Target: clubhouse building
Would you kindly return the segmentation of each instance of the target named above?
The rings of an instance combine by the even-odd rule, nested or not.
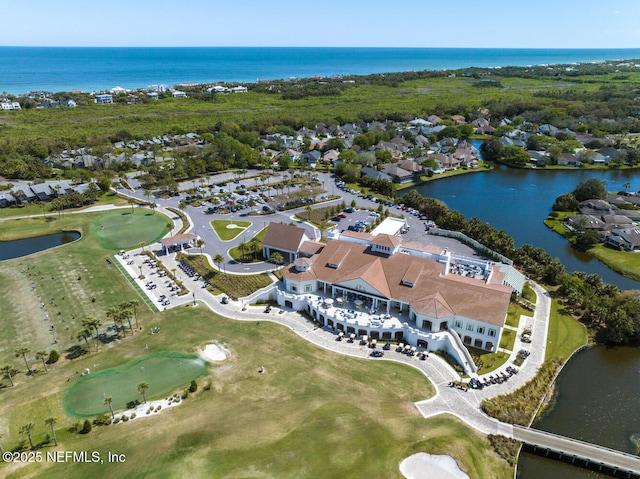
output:
[[[505,283],[505,275],[500,266],[488,261],[457,256],[446,250],[417,243],[403,243],[401,237],[385,234],[376,235],[352,232],[331,233],[326,244],[318,253],[308,256],[299,256],[283,270],[283,282],[277,290],[277,300],[280,306],[307,312],[316,322],[353,337],[365,336],[378,340],[397,340],[427,351],[444,350],[456,359],[469,375],[478,371],[466,346],[490,352],[496,351],[502,333],[513,288]]]

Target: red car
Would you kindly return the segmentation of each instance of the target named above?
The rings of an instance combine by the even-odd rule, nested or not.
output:
[[[347,215],[345,213],[341,213],[337,215],[339,217],[345,219],[343,218],[347,218]]]

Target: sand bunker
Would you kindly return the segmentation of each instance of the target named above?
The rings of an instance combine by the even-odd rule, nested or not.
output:
[[[181,399],[177,396],[167,399],[152,401],[148,401],[139,405],[135,409],[131,409],[124,412],[115,414],[114,418],[119,420],[120,423],[127,422],[122,420],[125,415],[128,420],[132,420],[157,414],[164,410],[174,407],[182,403]]]
[[[205,360],[210,361],[222,361],[226,359],[228,355],[228,353],[225,349],[220,346],[216,344],[209,344],[203,349],[198,352],[200,357]]]
[[[447,479],[469,479],[469,476],[460,469],[456,462],[451,456],[445,455],[433,455],[425,453],[417,453],[403,460],[400,466],[400,472],[408,479],[426,479],[430,478]]]

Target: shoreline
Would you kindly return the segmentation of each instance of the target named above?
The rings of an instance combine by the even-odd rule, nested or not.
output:
[[[0,46],[0,50],[6,58],[6,64],[0,67],[0,73],[6,73],[7,80],[0,87],[11,95],[22,96],[31,91],[44,91],[56,93],[108,91],[117,86],[132,90],[144,89],[153,84],[181,85],[189,83],[200,85],[227,83],[255,84],[260,82],[299,79],[357,77],[398,73],[438,71],[453,72],[469,68],[490,69],[580,65],[599,63],[640,61],[640,48],[602,49],[468,48],[382,47],[105,47],[72,47]],[[69,75],[69,79],[58,74],[57,66],[60,62],[72,71],[75,62],[84,67],[86,79]],[[31,54],[30,62],[38,63],[45,74],[32,79],[33,73],[21,66],[26,54]],[[104,70],[104,59],[111,60],[123,68]],[[316,59],[318,54],[332,60],[323,62]],[[10,78],[21,79],[12,84]]]

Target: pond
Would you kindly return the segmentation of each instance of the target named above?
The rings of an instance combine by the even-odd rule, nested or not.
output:
[[[22,257],[52,248],[73,242],[81,238],[81,234],[76,231],[65,231],[57,233],[35,237],[9,241],[4,241],[0,242],[0,261]]]

